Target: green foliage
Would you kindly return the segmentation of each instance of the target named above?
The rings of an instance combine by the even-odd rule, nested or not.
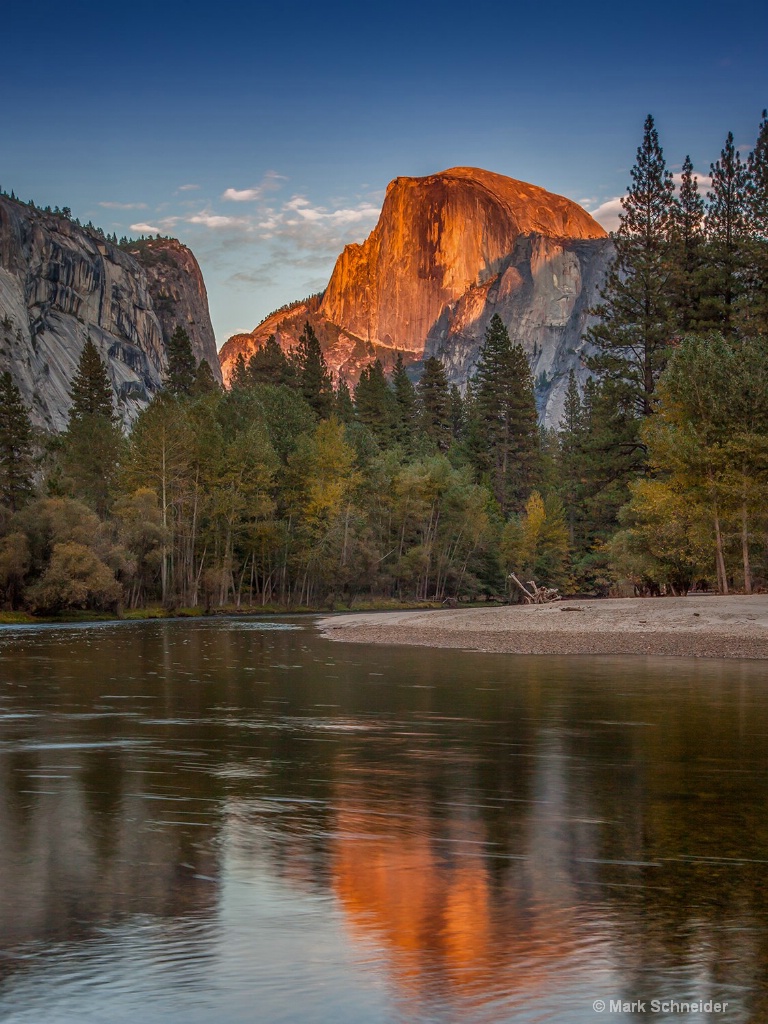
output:
[[[334,407],[333,411],[337,418],[344,424],[350,424],[354,422],[355,416],[355,410],[353,401],[349,386],[345,378],[340,375],[335,394]]]
[[[753,557],[765,548],[757,542],[768,526],[765,509],[768,496],[768,351],[759,339],[736,341],[714,334],[686,337],[676,351],[659,384],[659,415],[646,425],[644,434],[656,480],[634,484],[632,499],[623,516],[630,528],[630,546],[650,554],[655,560],[656,582],[678,588],[695,577],[714,582],[721,592],[728,593],[735,577],[748,594],[753,589]]]
[[[105,365],[95,345],[89,336],[84,344],[76,373],[73,379],[70,392],[72,401],[69,414],[70,425],[87,417],[97,416],[113,422],[115,418],[112,385]]]
[[[672,242],[671,292],[676,326],[684,333],[695,328],[701,315],[701,302],[705,287],[705,238],[704,229],[705,207],[703,199],[699,193],[697,180],[690,157],[686,156],[683,164],[679,194],[675,203]]]
[[[395,437],[398,443],[406,450],[411,450],[417,426],[417,394],[416,389],[407,373],[401,353],[398,351],[392,378],[392,388],[395,400]]]
[[[0,502],[13,512],[21,508],[31,495],[34,468],[31,423],[20,393],[9,372],[4,372],[0,377]]]
[[[570,555],[567,524],[562,504],[556,495],[551,495],[545,500],[538,491],[534,491],[526,503],[523,513],[510,519],[504,529],[501,541],[501,554],[508,573],[514,572],[523,582],[533,578],[537,584],[561,589],[570,586]]]
[[[331,414],[334,397],[332,378],[321,350],[320,344],[311,325],[307,321],[293,353],[293,361],[299,388],[306,402],[320,419],[325,419]]]
[[[737,309],[746,292],[746,267],[748,256],[750,181],[749,169],[735,146],[733,134],[729,132],[719,159],[710,168],[712,183],[706,217],[706,229],[708,242],[706,280],[701,326],[731,334],[735,332]]]
[[[430,357],[425,361],[423,371],[418,384],[418,401],[422,432],[431,440],[438,451],[447,452],[454,440],[454,426],[452,414],[451,394],[445,370],[441,362],[436,357]]]
[[[295,376],[295,368],[278,343],[274,334],[271,334],[263,347],[257,350],[251,357],[247,365],[248,378],[251,384],[269,384],[276,385],[291,384]]]
[[[672,176],[666,167],[653,118],[649,115],[645,120],[644,134],[631,175],[632,183],[623,199],[619,230],[614,239],[616,255],[598,306],[594,311],[601,321],[586,333],[598,351],[590,358],[589,365],[602,381],[609,382],[620,406],[633,406],[638,416],[650,415],[656,383],[669,355],[670,328],[673,320],[671,277],[675,214]]]
[[[480,478],[488,480],[494,495],[504,513],[520,510],[537,480],[540,472],[540,444],[533,381],[527,357],[519,344],[512,345],[506,328],[498,315],[494,315],[487,330],[473,383],[471,417],[468,429],[471,457]]]
[[[197,367],[188,333],[181,325],[177,325],[168,342],[166,351],[168,364],[165,380],[165,387],[172,395],[189,395],[196,381]]]
[[[62,437],[62,464],[69,492],[80,496],[102,516],[107,512],[113,499],[124,443],[123,436],[113,409],[113,391],[106,368],[94,344],[87,338],[71,389],[72,400],[67,429]]]
[[[363,369],[354,395],[357,419],[368,428],[380,446],[385,447],[395,440],[398,420],[398,409],[395,396],[387,382],[381,361],[377,360]]]

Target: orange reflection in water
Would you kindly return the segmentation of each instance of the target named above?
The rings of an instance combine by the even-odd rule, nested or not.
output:
[[[476,1010],[484,1004],[502,999],[519,1001],[556,985],[579,958],[573,904],[554,872],[541,872],[530,859],[511,859],[499,870],[490,866],[483,821],[460,814],[437,819],[424,800],[412,800],[406,806],[393,799],[367,806],[363,787],[345,786],[337,805],[332,884],[353,942],[367,959],[379,957],[410,1010],[427,999],[434,1003],[436,992],[443,1001]]]

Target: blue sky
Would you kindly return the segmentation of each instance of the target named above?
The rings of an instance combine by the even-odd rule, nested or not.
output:
[[[577,200],[609,221],[627,184],[646,113],[654,113],[669,166],[678,168],[687,152],[704,175],[730,129],[745,151],[752,147],[762,109],[768,105],[768,5],[749,2],[639,5],[543,3],[397,3],[369,8],[360,3],[288,4],[137,2],[126,5],[31,2],[26,9],[5,10],[0,21],[0,184],[25,199],[64,207],[118,235],[156,228],[189,244],[202,265],[219,345],[236,330],[250,329],[275,307],[322,288],[344,243],[364,239],[376,220],[387,182],[396,176],[428,174],[455,165],[479,166],[529,181]]]

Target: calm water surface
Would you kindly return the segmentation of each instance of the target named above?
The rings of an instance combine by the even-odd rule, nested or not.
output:
[[[155,1024],[495,1022],[756,1022],[768,1022],[768,678],[761,662],[540,658],[344,645],[322,640],[309,620],[227,621],[0,629],[0,1020],[17,1024]],[[654,1008],[653,1001],[727,1002],[725,1012]],[[644,1012],[619,1008],[616,1001],[646,1001]]]

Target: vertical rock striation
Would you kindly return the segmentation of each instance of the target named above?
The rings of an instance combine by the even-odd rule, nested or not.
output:
[[[197,364],[204,360],[208,362],[215,377],[221,382],[221,372],[215,338],[208,307],[207,293],[200,268],[191,250],[175,239],[151,239],[128,246],[127,250],[145,270],[149,290],[166,342],[179,324],[188,332]]]

